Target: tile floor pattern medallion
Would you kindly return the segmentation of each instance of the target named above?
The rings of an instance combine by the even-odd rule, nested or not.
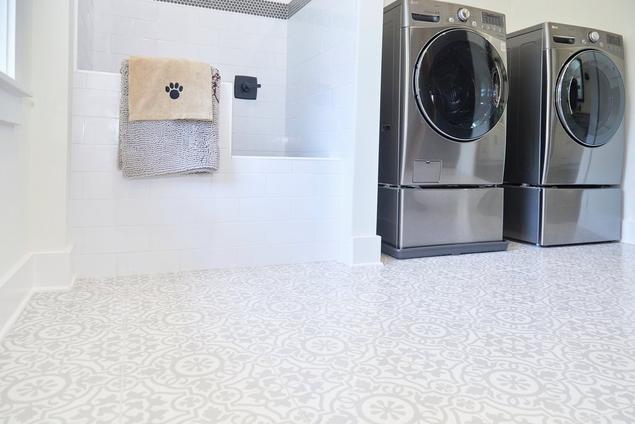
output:
[[[299,265],[79,281],[70,292],[36,294],[0,346],[0,423],[78,424],[82,423],[275,424],[285,423],[366,424],[460,423],[465,424],[635,424],[635,247],[610,244],[550,249],[513,245],[510,252],[402,261],[387,260],[384,268],[354,270],[335,264]]]

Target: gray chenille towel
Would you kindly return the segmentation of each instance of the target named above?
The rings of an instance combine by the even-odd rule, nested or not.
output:
[[[201,173],[210,173],[218,169],[219,158],[218,139],[220,76],[217,70],[210,66],[210,71],[213,76],[209,94],[213,96],[213,121],[181,120],[149,121],[129,121],[129,65],[127,60],[122,63],[121,72],[120,132],[119,137],[119,166],[125,176],[133,178],[167,175],[179,175]]]

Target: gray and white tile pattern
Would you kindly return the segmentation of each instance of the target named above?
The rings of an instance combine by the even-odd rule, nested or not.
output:
[[[37,294],[0,345],[0,423],[78,424],[83,423],[222,423],[241,424],[290,423],[360,424],[451,423],[480,424],[596,424],[635,423],[635,247],[613,244],[541,250],[516,244],[506,253],[387,262],[382,269],[351,270],[336,264],[299,265],[79,281],[70,292]]]

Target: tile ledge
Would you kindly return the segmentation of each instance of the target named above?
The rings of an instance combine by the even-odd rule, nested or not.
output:
[[[286,160],[309,161],[316,161],[335,162],[343,160],[337,157],[323,157],[301,156],[291,156],[259,155],[241,155],[233,154],[231,157],[232,160],[236,159],[239,160],[245,159],[246,160]]]
[[[79,68],[74,70],[74,73],[79,74],[92,74],[104,76],[106,77],[111,76],[120,76],[120,72],[111,72],[94,70],[80,69]]]
[[[1,72],[0,73],[0,90],[11,95],[15,97],[29,98],[33,96],[25,89],[13,78]]]

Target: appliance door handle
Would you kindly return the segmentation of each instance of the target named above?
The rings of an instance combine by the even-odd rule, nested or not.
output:
[[[500,73],[497,72],[498,86],[496,101],[496,106],[497,108],[500,107],[501,103],[503,90],[502,83],[500,76]]]
[[[573,77],[569,83],[569,84],[567,96],[567,102],[570,114],[571,114],[573,117],[574,113],[573,107],[571,103],[571,99],[572,87],[575,80]]]
[[[502,84],[503,84],[503,80],[501,76],[501,65],[498,63],[496,63],[496,71],[494,77],[494,81],[493,81],[495,85],[498,89],[496,94],[495,103],[496,108],[500,107],[501,102],[503,93],[503,89]]]

